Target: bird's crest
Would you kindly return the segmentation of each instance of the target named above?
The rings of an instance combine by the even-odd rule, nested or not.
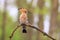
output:
[[[17,9],[21,12],[27,13],[27,9],[23,8],[22,8]]]

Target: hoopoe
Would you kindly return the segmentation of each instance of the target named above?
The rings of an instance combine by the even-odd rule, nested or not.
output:
[[[28,19],[27,16],[27,9],[23,8],[20,8],[18,9],[21,14],[19,18],[20,24],[26,24],[28,22],[27,19]],[[23,33],[27,33],[26,29],[27,28],[23,25],[23,30],[22,31]]]

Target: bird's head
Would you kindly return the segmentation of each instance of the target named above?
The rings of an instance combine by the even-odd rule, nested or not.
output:
[[[27,13],[27,9],[23,8],[19,8],[19,10],[18,8],[19,12],[23,13]]]

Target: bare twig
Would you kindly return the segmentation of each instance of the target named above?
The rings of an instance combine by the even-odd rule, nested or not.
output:
[[[27,24],[23,24],[21,25],[26,25],[27,26],[35,29],[47,36],[53,40],[57,40],[55,39],[47,34],[47,33],[44,32],[38,28],[34,26]]]
[[[13,31],[10,37],[9,36],[10,40],[11,40],[11,39],[13,36],[15,32],[20,26],[17,26]]]
[[[36,27],[31,25],[32,24],[21,24],[21,27],[23,25],[33,28],[37,30],[45,35],[53,40],[57,40],[55,39],[47,34],[48,33],[43,32],[43,31]],[[20,26],[17,26],[13,31],[10,37],[10,39],[11,40],[11,38],[12,38],[14,33]]]

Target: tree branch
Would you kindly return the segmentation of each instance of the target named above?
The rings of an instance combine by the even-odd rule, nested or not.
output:
[[[21,27],[23,25],[33,28],[42,33],[53,40],[57,40],[55,39],[47,34],[48,33],[43,32],[43,31],[36,27],[31,25],[32,24],[21,24]],[[10,37],[10,40],[12,38],[15,32],[20,26],[17,26],[13,31]]]
[[[10,40],[11,40],[11,39],[13,36],[15,32],[20,26],[17,26],[13,31],[10,37],[9,36]]]
[[[29,24],[21,24],[32,28],[33,28],[42,33],[53,40],[57,40],[55,39],[47,34],[47,33],[44,32],[38,28]]]

